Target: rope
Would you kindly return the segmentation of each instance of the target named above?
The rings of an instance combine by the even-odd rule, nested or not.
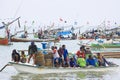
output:
[[[15,18],[19,11],[23,2],[23,0],[21,0],[21,1],[15,13],[14,18]]]

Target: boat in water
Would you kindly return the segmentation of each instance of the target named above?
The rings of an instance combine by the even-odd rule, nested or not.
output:
[[[35,66],[28,64],[24,63],[20,63],[10,62],[8,63],[13,66],[19,73],[26,73],[41,74],[55,73],[59,73],[74,72],[89,72],[87,71],[92,72],[90,71],[96,72],[103,71],[101,72],[106,71],[110,71],[116,69],[117,69],[118,66],[117,65],[102,67],[88,67],[84,68],[78,67],[73,68],[71,67],[51,67],[39,66]]]
[[[9,42],[7,38],[0,38],[0,45],[8,45]]]
[[[95,43],[91,44],[91,47],[94,48],[120,48],[120,43],[116,43],[106,44],[93,44]]]
[[[34,39],[22,38],[11,38],[11,42],[32,42],[30,41],[39,42],[51,42],[49,41],[54,42],[59,42],[60,40],[54,38],[48,39]]]

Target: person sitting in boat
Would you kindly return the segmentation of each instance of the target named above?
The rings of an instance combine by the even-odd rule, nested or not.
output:
[[[84,59],[82,55],[79,55],[77,59],[78,68],[79,67],[86,67],[86,62],[85,57]]]
[[[17,64],[20,60],[20,55],[16,50],[15,48],[12,52],[12,61],[17,62]]]
[[[98,66],[106,66],[107,63],[109,66],[109,62],[103,57],[105,56],[103,56],[99,53],[97,53],[98,62]]]
[[[59,59],[60,57],[57,50],[57,49],[56,45],[54,48],[53,46],[53,51],[54,63],[55,68],[56,67],[60,66],[60,60]]]
[[[28,56],[28,61],[27,62],[29,63],[31,58],[33,58],[33,65],[35,65],[35,55],[37,52],[37,47],[34,42],[33,40],[31,43],[31,45],[29,45],[28,52],[29,58]]]
[[[75,63],[74,58],[70,58],[70,63],[69,61],[70,67],[75,67],[76,66]]]
[[[85,50],[83,45],[82,47],[81,45],[80,50],[78,50],[76,54],[78,58],[79,57],[82,56],[82,58],[85,58]]]
[[[98,67],[98,59],[96,55],[93,55],[93,60],[94,58],[96,67]]]
[[[67,67],[69,66],[68,61],[68,57],[69,59],[68,54],[68,50],[67,50],[65,45],[62,45],[63,54],[64,60],[64,66]]]
[[[92,55],[92,53],[89,47],[87,47],[85,51],[85,57],[86,59],[90,56],[88,55]]]
[[[92,66],[96,66],[95,60],[93,59],[92,55],[89,55],[87,61],[86,59],[87,66],[91,65]]]
[[[58,52],[58,53],[60,57],[60,66],[64,67],[62,66],[64,66],[64,62],[63,51],[62,47],[59,47]]]
[[[25,30],[24,34],[21,35],[21,38],[27,38],[28,36],[27,30],[26,32]]]
[[[26,63],[26,56],[24,52],[25,51],[21,51],[21,56],[20,54],[21,59],[19,60],[23,63]]]

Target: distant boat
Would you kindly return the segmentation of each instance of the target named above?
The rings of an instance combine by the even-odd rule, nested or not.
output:
[[[0,38],[0,45],[8,45],[8,42],[9,44],[8,38]]]
[[[92,72],[90,71],[101,72],[108,71],[117,69],[117,67],[116,69],[117,65],[113,66],[101,67],[88,67],[84,68],[78,67],[74,68],[68,67],[51,67],[39,66],[35,66],[28,64],[21,63],[9,62],[9,64],[13,66],[19,73],[26,73],[41,74],[54,73],[58,73],[73,72],[90,72],[88,71]]]
[[[20,17],[16,18],[15,20],[11,20],[13,21],[7,23],[7,24],[3,22],[2,21],[3,26],[0,27],[0,29],[5,29],[5,34],[4,38],[0,38],[0,45],[7,45],[11,44],[10,39],[10,32],[8,28],[9,26],[10,25],[16,21],[19,20]]]
[[[90,47],[95,48],[120,48],[120,44],[91,44]]]
[[[59,40],[54,38],[48,39],[35,39],[23,38],[11,38],[11,42],[32,42],[30,41],[39,42],[59,42]]]

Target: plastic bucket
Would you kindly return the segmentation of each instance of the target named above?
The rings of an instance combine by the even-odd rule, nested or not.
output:
[[[42,48],[45,49],[47,48],[47,43],[40,43],[42,44]]]

